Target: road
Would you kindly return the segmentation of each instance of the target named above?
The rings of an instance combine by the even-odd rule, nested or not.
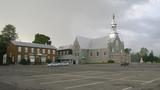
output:
[[[16,65],[4,66],[0,66],[0,90],[160,90],[160,64],[133,64],[127,67],[122,67],[118,64],[85,64],[83,65],[74,65],[59,67],[48,67],[45,65]]]

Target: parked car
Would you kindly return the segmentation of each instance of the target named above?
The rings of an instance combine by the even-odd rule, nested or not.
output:
[[[122,62],[121,65],[122,66],[129,66],[130,63],[126,62]]]
[[[70,63],[66,63],[62,62],[63,63],[53,63],[47,64],[48,67],[52,67],[63,66],[68,66],[69,64]]]

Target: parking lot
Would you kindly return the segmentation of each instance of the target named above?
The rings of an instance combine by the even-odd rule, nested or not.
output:
[[[0,90],[160,90],[160,64],[133,64],[128,67],[122,67],[118,64],[86,64],[82,65],[75,65],[56,67],[48,67],[45,65],[32,65],[26,66],[20,65],[0,66]]]

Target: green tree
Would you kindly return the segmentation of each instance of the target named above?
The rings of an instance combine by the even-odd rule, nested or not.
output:
[[[51,45],[50,37],[43,34],[41,34],[37,33],[35,36],[35,38],[33,42],[32,43],[44,44]]]
[[[2,33],[3,37],[7,40],[5,41],[8,42],[12,40],[16,40],[18,38],[18,34],[16,32],[16,27],[12,26],[14,25],[9,24],[7,25],[6,25],[2,31]]]
[[[142,57],[145,56],[147,56],[149,52],[148,49],[143,47],[144,48],[141,48],[140,52],[139,52]]]
[[[130,48],[125,48],[124,51],[126,54],[130,54],[130,53],[132,49]]]
[[[142,47],[139,53],[142,58],[143,58],[144,62],[150,61],[149,60],[148,53],[149,53],[148,49],[143,47],[143,49]]]
[[[140,58],[141,58],[140,54],[138,52],[136,53],[131,53],[131,61],[134,62],[140,62]]]
[[[18,38],[18,34],[16,33],[16,29],[13,25],[9,24],[8,25],[7,24],[1,32],[3,33],[0,35],[0,64],[2,64],[3,60],[3,56],[6,52],[7,48],[7,46],[11,40],[16,40]]]
[[[156,60],[155,59],[152,49],[149,55],[149,61],[153,62],[152,63]]]

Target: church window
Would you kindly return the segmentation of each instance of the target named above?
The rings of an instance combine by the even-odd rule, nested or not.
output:
[[[92,56],[92,52],[90,52],[90,56]]]
[[[112,48],[112,52],[114,52],[114,48]]]
[[[104,52],[104,55],[106,55],[106,52]]]
[[[97,56],[99,56],[99,52],[97,52]]]
[[[116,46],[120,45],[119,44],[117,39],[116,42]]]

